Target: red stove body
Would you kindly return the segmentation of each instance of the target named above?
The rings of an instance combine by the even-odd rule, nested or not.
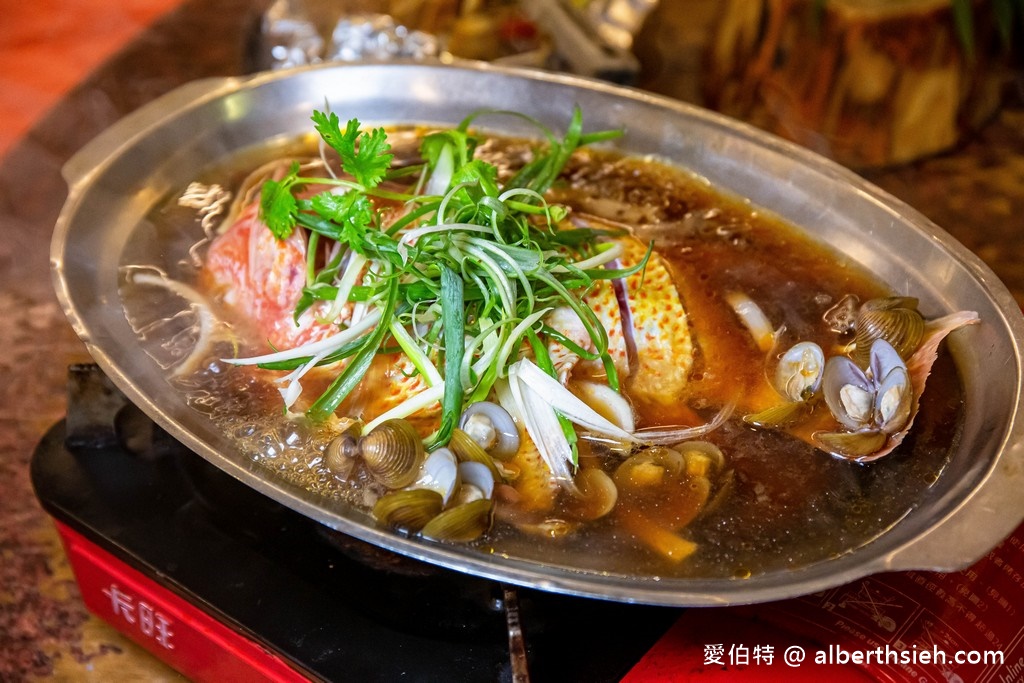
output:
[[[279,656],[237,630],[215,619],[195,605],[104,551],[68,526],[56,523],[85,605],[89,610],[178,671],[195,681],[246,681],[252,683],[298,683],[309,680],[308,675],[299,672]]]

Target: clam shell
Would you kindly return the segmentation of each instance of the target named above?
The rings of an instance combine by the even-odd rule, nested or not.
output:
[[[340,478],[349,479],[356,460],[356,440],[346,436],[340,436],[335,438],[329,443],[324,452],[324,463],[331,473]]]
[[[907,370],[903,368],[894,368],[884,379],[877,390],[875,404],[876,421],[881,431],[887,434],[895,433],[904,427],[908,422],[913,405],[913,390]]]
[[[508,460],[515,456],[520,446],[520,436],[518,427],[510,414],[498,404],[487,401],[479,401],[469,405],[460,417],[459,426],[496,460]]]
[[[493,458],[468,433],[461,429],[454,428],[448,447],[460,463],[479,463],[487,467],[495,480],[500,482],[503,478],[497,467]]]
[[[833,455],[856,461],[867,458],[882,449],[888,439],[887,435],[879,431],[868,430],[853,432],[817,432],[812,437],[816,446]]]
[[[493,502],[488,499],[480,499],[445,510],[431,520],[422,528],[421,533],[424,537],[442,541],[467,542],[477,539],[489,530],[492,522]]]
[[[329,442],[324,452],[324,464],[335,476],[347,480],[351,474],[359,452],[358,444],[359,424],[353,420],[335,437]]]
[[[448,505],[454,492],[458,489],[460,482],[458,464],[454,455],[448,448],[440,448],[429,454],[424,460],[415,480],[410,486],[434,491],[441,495],[444,505]]]
[[[765,428],[782,427],[789,426],[800,422],[807,413],[809,406],[805,401],[787,401],[770,407],[756,413],[746,415],[742,418],[745,423]]]
[[[495,486],[495,479],[491,470],[481,463],[475,462],[461,462],[458,466],[459,478],[463,487],[470,486],[475,488],[481,493],[484,498],[492,498]]]
[[[411,484],[417,477],[425,456],[424,448],[420,437],[409,421],[398,419],[391,419],[380,424],[368,434],[361,438],[359,443],[360,453],[368,470],[377,481],[391,489],[399,489]]]
[[[441,495],[435,491],[424,489],[408,489],[390,492],[379,499],[373,509],[373,515],[379,522],[393,528],[405,529],[412,533],[418,532],[432,519],[442,512],[443,504]]]
[[[871,374],[876,384],[881,384],[893,371],[898,370],[906,371],[906,364],[896,349],[884,340],[877,340],[871,344],[869,365]]]
[[[822,387],[824,398],[834,417],[844,426],[852,430],[857,430],[863,427],[870,421],[874,404],[874,389],[871,382],[857,365],[847,357],[834,356],[827,362],[824,373]]]
[[[566,510],[573,518],[585,521],[596,520],[610,513],[615,506],[618,496],[618,490],[612,478],[603,470],[596,468],[588,468],[580,470],[575,479],[577,493],[566,505]]]
[[[851,358],[862,367],[866,367],[870,359],[870,350],[873,342],[878,339],[883,339],[891,344],[900,356],[905,359],[910,357],[920,344],[924,336],[925,324],[924,317],[917,311],[917,300],[910,297],[891,297],[871,300],[862,305],[857,315],[856,330]]]
[[[795,344],[782,355],[776,369],[775,386],[780,393],[791,401],[803,401],[819,389],[826,361],[824,353],[818,344],[806,341]]]

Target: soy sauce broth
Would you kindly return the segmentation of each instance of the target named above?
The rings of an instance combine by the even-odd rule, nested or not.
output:
[[[724,196],[697,178],[658,163],[583,151],[566,173],[569,187],[559,191],[558,199],[581,211],[633,225],[638,238],[655,240],[659,254],[668,261],[687,312],[699,357],[684,401],[697,410],[721,405],[739,394],[768,391],[766,359],[723,297],[728,292],[744,292],[753,299],[777,328],[784,327],[780,352],[796,341],[814,341],[827,350],[837,340],[822,316],[846,295],[855,294],[861,301],[894,294],[886,285],[802,231],[735,198]],[[964,401],[954,363],[943,351],[930,376],[911,435],[892,455],[867,465],[841,461],[783,433],[753,428],[736,416],[706,438],[721,448],[734,475],[731,492],[714,511],[699,516],[682,535],[699,544],[700,550],[678,565],[637,548],[633,537],[606,520],[578,538],[562,540],[575,560],[591,557],[593,568],[617,567],[615,571],[666,576],[745,577],[765,572],[801,567],[852,551],[880,535],[913,509],[942,472],[959,432]],[[638,405],[638,424],[671,424],[678,415],[664,405]],[[507,536],[505,542],[524,552],[526,547]]]

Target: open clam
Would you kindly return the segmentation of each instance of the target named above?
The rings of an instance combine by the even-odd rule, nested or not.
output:
[[[795,344],[782,354],[775,369],[773,387],[786,400],[761,411],[744,417],[747,423],[762,427],[779,427],[797,422],[806,414],[809,403],[817,394],[820,388],[826,362],[824,352],[818,344],[806,341]]]
[[[444,505],[447,505],[458,488],[460,483],[458,464],[454,455],[448,448],[440,448],[431,453],[423,462],[420,470],[416,475],[410,486],[435,491],[442,497]]]
[[[480,401],[472,404],[463,412],[459,424],[460,429],[493,458],[499,460],[510,460],[519,449],[520,441],[519,431],[511,415],[503,407],[488,401]]]
[[[806,400],[817,391],[821,383],[825,365],[825,356],[820,346],[812,342],[798,342],[783,354],[776,369],[775,387],[790,401],[799,401]]]
[[[940,342],[953,330],[980,322],[979,316],[974,311],[960,311],[926,323],[921,341],[905,363],[893,345],[883,340],[876,340],[872,343],[867,372],[848,359],[830,359],[829,365],[835,364],[833,371],[826,367],[826,377],[823,383],[825,396],[835,418],[847,430],[815,432],[811,438],[813,444],[835,456],[862,462],[868,462],[888,455],[902,442],[912,425],[927,378],[936,359]]]
[[[875,430],[888,434],[898,431],[904,426],[909,418],[913,392],[906,365],[895,349],[884,339],[876,339],[871,345],[868,369],[863,370],[849,358],[841,356],[834,357],[827,363],[824,375],[824,397],[833,415],[839,422],[852,431],[865,430]]]

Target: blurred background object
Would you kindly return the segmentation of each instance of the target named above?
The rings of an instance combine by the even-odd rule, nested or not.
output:
[[[252,67],[277,68],[334,60],[395,59],[471,59],[557,70],[634,86],[718,110],[810,148],[854,169],[886,168],[950,150],[994,117],[1021,62],[1021,35],[1024,31],[1024,2],[1016,0],[626,0],[274,0],[262,17]]]
[[[0,89],[0,157],[52,106],[88,72],[99,66],[119,48],[142,32],[159,16],[177,4],[179,0],[123,0],[113,3],[102,0],[41,0],[30,3],[7,1],[0,2]],[[52,60],[54,44],[62,45],[61,60]]]
[[[498,62],[520,66],[553,67],[550,35],[516,3],[508,0],[275,0],[262,15],[252,59],[254,69],[274,69],[330,61],[351,61],[393,59],[414,60],[463,58]]]
[[[1013,0],[729,0],[723,3],[714,27],[703,89],[706,104],[724,113],[741,118],[855,168],[876,167],[904,163],[950,149],[994,116],[1006,88],[1024,24],[1024,4]]]

